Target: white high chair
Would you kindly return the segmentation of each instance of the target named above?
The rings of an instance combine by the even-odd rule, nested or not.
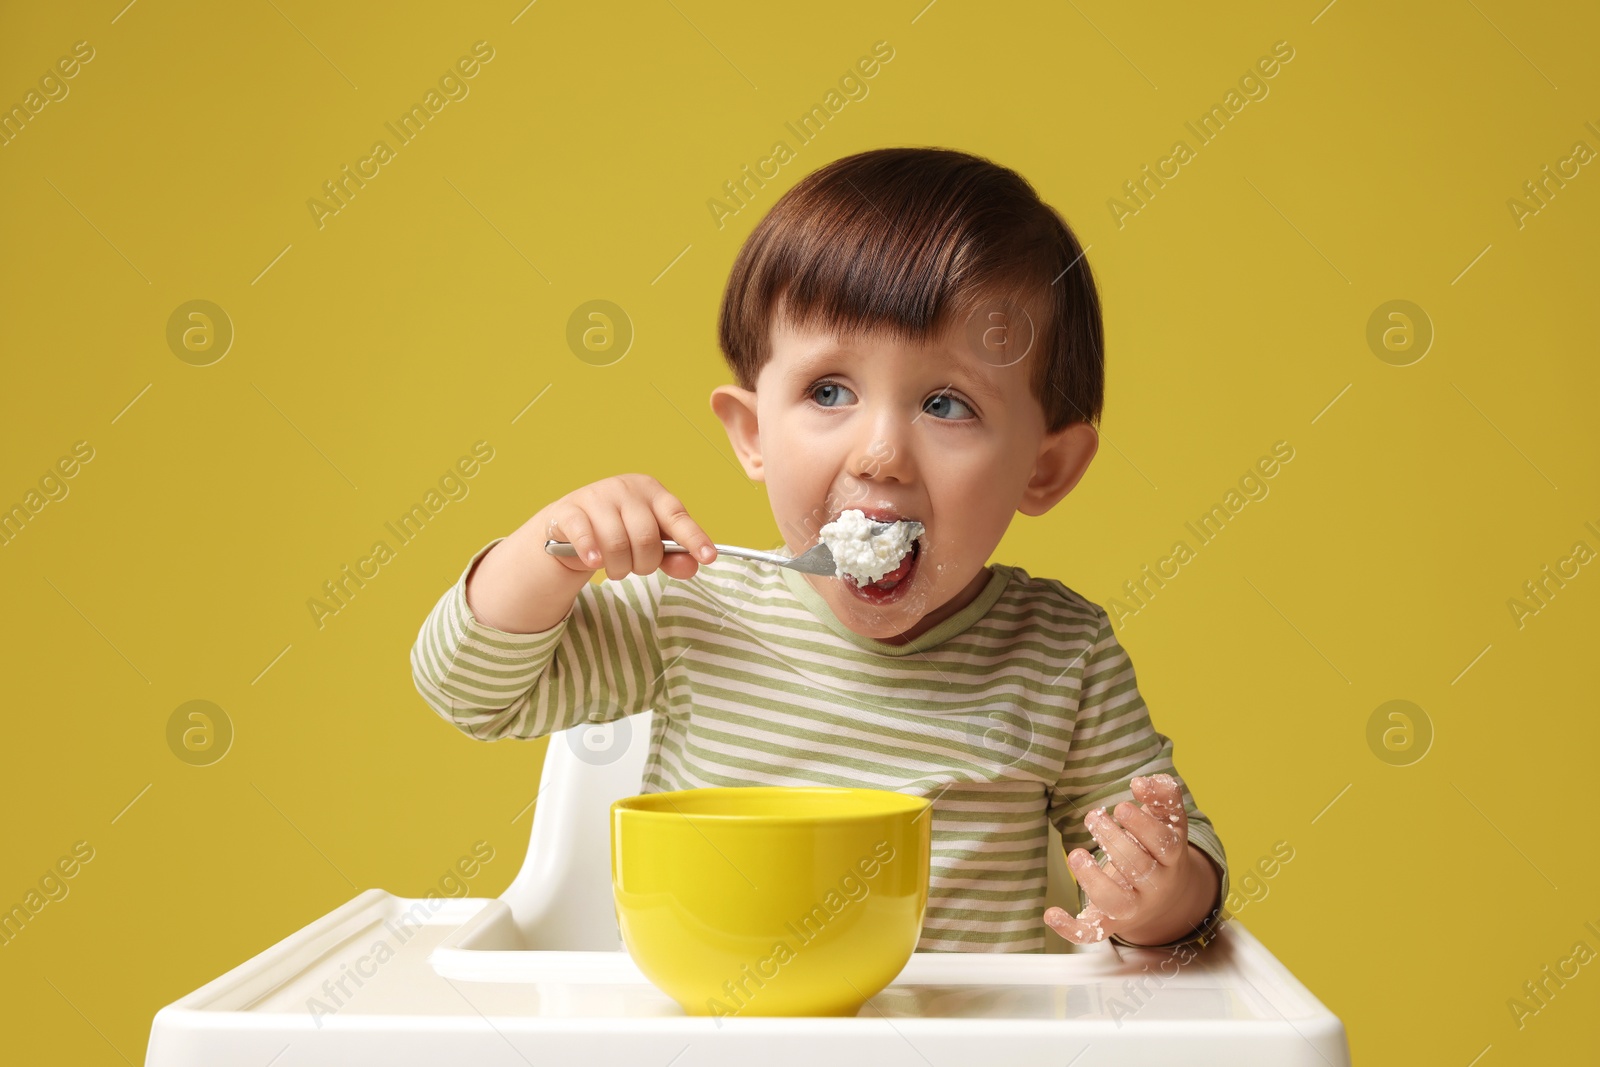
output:
[[[1002,1063],[1010,1067],[1063,1064],[1349,1066],[1343,1025],[1235,919],[1186,964],[1169,949],[1133,949],[1108,942],[1078,948],[1049,933],[1046,954],[921,952],[853,1018],[693,1017],[644,978],[622,946],[611,892],[609,806],[614,800],[639,793],[653,712],[601,725],[583,724],[550,736],[526,859],[500,898],[401,898],[369,889],[220,977],[156,1012],[146,1067],[211,1067],[218,1064],[284,1067],[331,1067],[370,1062],[406,1067],[440,1064],[507,1065],[582,1062],[588,1067],[702,1067],[749,1064],[909,1067]],[[1077,906],[1058,833],[1052,827],[1047,905]]]

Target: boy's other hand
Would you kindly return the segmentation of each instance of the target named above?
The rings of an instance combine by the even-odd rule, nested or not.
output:
[[[549,538],[574,543],[578,556],[551,556],[571,570],[591,573],[603,566],[609,579],[620,579],[631,573],[650,574],[658,568],[673,578],[686,579],[696,574],[700,562],[711,562],[718,554],[710,538],[690,516],[681,501],[648,474],[622,474],[586,485],[549,504],[530,524],[543,524],[540,543]],[[691,550],[686,553],[666,553],[662,541],[670,539]]]
[[[1045,922],[1066,939],[1080,944],[1098,942],[1114,932],[1137,943],[1143,940],[1137,932],[1163,926],[1162,917],[1187,899],[1195,873],[1194,861],[1211,862],[1189,853],[1187,819],[1180,786],[1171,775],[1132,778],[1130,785],[1141,805],[1123,802],[1115,807],[1115,820],[1100,807],[1090,812],[1083,823],[1109,858],[1104,867],[1098,866],[1090,852],[1079,847],[1068,854],[1068,863],[1088,902],[1079,917],[1053,906],[1044,914]]]

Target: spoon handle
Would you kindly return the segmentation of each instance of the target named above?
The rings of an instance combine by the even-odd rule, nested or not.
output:
[[[787,562],[787,558],[777,554],[734,545],[714,544],[718,553],[761,562],[778,563]],[[577,551],[573,543],[551,539],[545,542],[545,550],[552,555],[576,557]],[[670,554],[691,552],[689,548],[674,541],[664,539],[662,543],[664,552]]]

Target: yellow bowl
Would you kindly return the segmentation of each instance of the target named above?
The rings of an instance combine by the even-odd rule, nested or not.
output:
[[[646,977],[693,1016],[851,1016],[903,969],[919,938],[927,902],[931,853],[930,800],[897,792],[859,788],[751,786],[651,793],[618,800],[611,807],[612,876],[618,922],[627,951]]]

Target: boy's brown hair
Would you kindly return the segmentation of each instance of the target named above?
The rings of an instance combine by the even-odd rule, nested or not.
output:
[[[739,386],[751,390],[770,354],[769,324],[775,312],[795,326],[843,336],[881,330],[911,343],[931,340],[952,323],[965,323],[970,335],[985,328],[975,312],[1024,307],[1032,320],[1030,388],[1044,410],[1047,433],[1077,422],[1098,423],[1104,395],[1102,320],[1097,291],[1081,246],[1061,216],[1017,172],[966,152],[930,147],[896,147],[867,151],[839,159],[808,175],[779,199],[747,238],[732,267],[721,305],[718,342]]]

